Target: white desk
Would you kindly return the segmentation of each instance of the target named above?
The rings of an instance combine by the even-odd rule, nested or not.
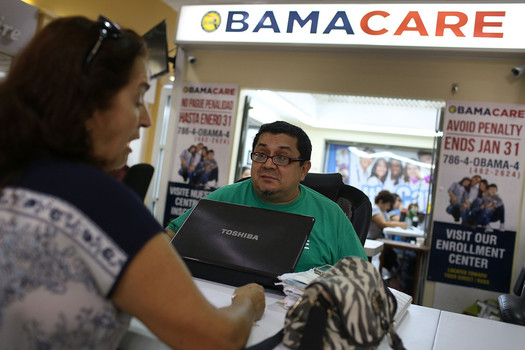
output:
[[[248,345],[254,345],[276,333],[283,327],[286,312],[281,301],[285,297],[281,293],[266,290],[265,295],[266,307],[262,319],[257,322],[253,327],[248,340]],[[212,304],[218,307],[227,306],[231,304],[231,296],[235,287],[228,286],[222,284],[195,278],[194,280],[202,293]]]
[[[425,234],[424,231],[416,227],[412,226],[406,229],[405,229],[398,227],[386,227],[382,230],[384,234],[389,234],[396,235],[404,237],[413,237],[417,238],[420,237],[424,237]]]
[[[408,309],[407,313],[397,327],[397,331],[407,350],[462,350],[466,349],[487,350],[501,349],[510,350],[520,350],[524,348],[525,340],[525,327],[448,312],[412,304]],[[264,339],[273,335],[282,328],[286,312],[281,303],[282,296],[271,292],[266,292],[266,308],[264,316],[253,328],[248,341],[248,346],[256,344]],[[166,350],[169,348],[162,344],[139,320],[133,319],[129,329],[118,348],[122,350]],[[229,305],[234,287],[224,285],[217,283],[196,279],[195,281],[201,291],[214,305],[219,306]],[[386,337],[377,349],[386,350],[390,349]],[[282,345],[277,349],[285,349]]]
[[[366,239],[364,246],[364,249],[367,255],[367,257],[371,258],[375,256],[383,251],[384,243],[380,241],[376,240]]]
[[[474,317],[445,311],[441,311],[440,317],[433,350],[462,350],[466,349],[487,350],[491,349],[522,350],[525,348],[525,327],[492,320]]]
[[[420,350],[433,349],[432,347],[438,326],[440,314],[440,310],[412,304],[408,309],[406,314],[398,325],[396,330],[402,340],[404,345],[407,350]],[[389,350],[391,349],[385,336],[377,350]]]
[[[283,327],[286,312],[281,301],[285,296],[280,293],[266,290],[265,295],[266,307],[262,319],[257,322],[252,328],[248,341],[247,346],[254,345],[276,333]],[[141,322],[137,318],[132,318],[130,326],[127,332],[119,345],[119,350],[169,350],[167,346],[157,339],[155,335]],[[210,303],[217,307],[227,306],[231,304],[231,296],[235,288],[230,286],[210,281],[194,278],[194,281],[200,290]]]

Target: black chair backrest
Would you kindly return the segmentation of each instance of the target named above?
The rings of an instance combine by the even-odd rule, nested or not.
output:
[[[371,220],[372,206],[368,197],[360,190],[352,186],[344,184],[342,180],[342,175],[338,173],[308,173],[302,183],[329,198],[338,204],[351,222],[362,244],[364,245],[368,232],[369,227]]]
[[[302,184],[307,186],[322,194],[335,202],[339,196],[339,192],[344,184],[342,180],[342,175],[339,173],[307,173],[306,177],[302,182]]]
[[[122,179],[122,182],[138,194],[140,198],[144,201],[146,194],[154,172],[154,168],[152,165],[145,163],[140,163],[132,166],[127,170]]]
[[[364,246],[367,237],[372,215],[372,205],[367,195],[363,192],[355,187],[348,185],[344,185],[340,191],[338,199],[336,201],[347,215],[352,223],[361,242]]]
[[[525,289],[525,264],[524,264],[514,286],[513,291],[515,295],[520,296],[524,293]],[[525,298],[525,295],[523,295],[524,296]]]

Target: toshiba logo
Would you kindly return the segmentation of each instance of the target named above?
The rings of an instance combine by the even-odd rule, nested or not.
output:
[[[221,233],[229,236],[241,238],[251,240],[258,240],[258,235],[256,234],[252,234],[244,232],[234,230],[223,228],[222,230],[221,228]]]

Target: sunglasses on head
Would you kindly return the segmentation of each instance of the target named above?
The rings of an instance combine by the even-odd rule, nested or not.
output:
[[[116,39],[121,38],[122,34],[120,27],[115,23],[111,22],[110,20],[100,14],[98,18],[99,33],[99,37],[97,41],[87,56],[84,62],[84,68],[87,68],[93,60],[97,54],[103,41],[107,38]]]

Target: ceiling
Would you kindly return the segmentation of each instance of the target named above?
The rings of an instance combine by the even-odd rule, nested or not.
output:
[[[177,10],[183,5],[195,5],[218,4],[262,4],[267,3],[298,4],[319,3],[317,4],[330,3],[407,3],[451,3],[455,2],[460,3],[491,3],[495,1],[491,0],[456,0],[440,1],[434,0],[430,1],[412,0],[400,0],[396,1],[386,0],[359,0],[355,1],[349,0],[331,0],[327,1],[317,0],[288,0],[284,1],[272,0],[163,0],[163,2],[167,4],[176,10]],[[520,3],[520,0],[507,0],[506,3],[514,3],[512,2]]]
[[[291,122],[299,122],[317,128],[359,131],[394,134],[434,137],[441,109],[445,107],[445,101],[434,101],[366,96],[338,95],[261,90],[245,90],[245,94],[251,97],[250,106],[250,116],[261,122],[271,122],[275,115]]]

